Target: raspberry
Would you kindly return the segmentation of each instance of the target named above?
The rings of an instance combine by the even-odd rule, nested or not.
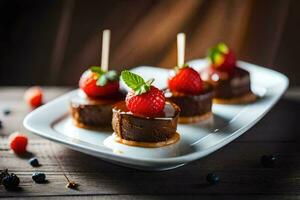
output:
[[[180,69],[179,70],[175,75],[175,76],[170,77],[168,81],[168,85],[171,92],[176,92],[185,94],[196,95],[202,92],[203,88],[203,83],[198,72],[193,69],[189,67],[185,67]]]
[[[133,91],[128,93],[126,99],[126,105],[127,107],[132,113],[141,115],[149,117],[153,117],[157,116],[162,113],[163,110],[165,105],[165,98],[163,92],[161,91],[157,88],[153,86],[151,86],[149,91],[145,93],[138,95],[136,95]]]
[[[17,154],[22,154],[26,153],[26,148],[28,143],[28,139],[26,135],[21,134],[17,132],[16,132],[11,135],[10,135],[9,139],[10,143],[10,148]]]
[[[40,87],[34,86],[35,87],[31,87],[25,91],[24,98],[28,105],[29,105],[34,108],[40,106],[42,104],[43,98],[43,93]]]

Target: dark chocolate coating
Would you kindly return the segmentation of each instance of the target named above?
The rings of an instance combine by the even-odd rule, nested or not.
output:
[[[213,91],[211,86],[207,84],[206,83],[204,91],[201,94],[197,95],[189,95],[172,93],[168,91],[165,92],[166,97],[169,101],[173,102],[180,107],[181,111],[179,116],[186,117],[200,116],[209,112],[211,112],[212,105]]]
[[[211,70],[207,69],[202,72],[202,78],[206,81],[210,83],[214,88],[214,97],[216,98],[225,99],[229,99],[243,96],[244,95],[248,94],[251,92],[250,81],[250,76],[249,72],[245,70],[238,67],[237,67],[231,72],[226,72],[216,71],[212,72]]]
[[[177,122],[180,110],[176,105],[170,103],[166,103],[163,116],[152,118],[141,116],[135,115],[128,111],[126,107],[125,102],[118,102],[113,109],[113,113],[112,126],[114,131],[117,136],[123,139],[131,141],[142,142],[157,142],[166,141],[173,136],[176,132],[177,126]]]
[[[120,95],[105,99],[98,99],[96,100],[81,96],[77,96],[73,97],[70,101],[71,114],[73,118],[77,123],[87,127],[96,127],[94,128],[101,127],[109,126],[111,125],[112,115],[112,108],[114,104],[122,100],[124,100],[125,97],[123,95]]]

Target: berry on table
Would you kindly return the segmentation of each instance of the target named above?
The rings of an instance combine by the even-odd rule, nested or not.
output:
[[[7,172],[6,176],[5,174],[3,178],[2,176],[2,180],[1,182],[4,186],[5,188],[11,190],[9,189],[14,189],[18,187],[20,182],[19,178],[18,177],[18,176],[13,173],[9,174]]]
[[[46,175],[42,172],[36,172],[32,174],[32,179],[37,183],[45,183],[46,179]]]
[[[175,75],[170,77],[168,81],[168,85],[171,92],[176,92],[186,94],[196,95],[200,93],[203,89],[203,82],[200,77],[199,73],[192,68],[187,66],[177,69],[175,67]]]
[[[164,108],[165,104],[165,98],[163,92],[157,88],[151,85],[154,79],[148,80],[150,81],[145,82],[143,78],[138,75],[126,70],[122,72],[121,76],[123,80],[128,87],[132,89],[126,96],[126,105],[129,111],[133,113],[149,117],[153,117],[157,116],[161,114]]]
[[[3,110],[3,114],[6,116],[11,114],[11,110],[7,108]]]
[[[40,166],[38,159],[36,157],[32,157],[34,158],[31,158],[28,162],[31,166],[36,167]]]
[[[220,180],[219,176],[213,173],[208,173],[210,174],[207,174],[206,178],[207,182],[213,185],[218,183]]]
[[[278,158],[274,155],[263,155],[260,160],[262,165],[265,167],[274,167],[276,163],[277,159]]]
[[[27,103],[29,105],[34,108],[38,107],[38,106],[42,105],[43,99],[43,93],[40,87],[36,86],[32,87],[31,87],[26,90],[24,95],[24,99]]]
[[[16,133],[11,134],[9,138],[10,144],[10,148],[17,154],[21,154],[26,153],[26,148],[28,143],[28,139],[26,135],[24,135],[18,132],[14,132]]]

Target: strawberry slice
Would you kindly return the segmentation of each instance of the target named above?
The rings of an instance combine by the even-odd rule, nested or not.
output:
[[[121,76],[126,85],[132,89],[126,96],[126,105],[129,111],[133,112],[132,113],[149,117],[153,117],[161,115],[165,105],[165,98],[163,92],[154,86],[150,85],[153,83],[154,79],[148,80],[150,81],[145,82],[143,78],[138,75],[126,70],[122,72]]]
[[[168,85],[171,92],[183,93],[184,94],[196,95],[202,92],[203,88],[203,82],[198,72],[191,68],[187,66],[183,66],[185,67],[179,68],[180,69],[175,68],[175,75],[170,77],[168,80]]]
[[[93,66],[88,70],[83,73],[80,79],[79,83],[79,87],[85,92],[87,96],[95,98],[100,97],[110,96],[115,94],[118,92],[119,88],[119,84],[118,77],[115,71],[103,71],[100,67],[96,66]]]
[[[236,66],[236,57],[233,51],[227,47],[227,45],[223,43],[219,43],[218,45],[214,47],[209,49],[208,53],[208,57],[211,62],[211,67],[220,70],[229,71],[233,70]]]

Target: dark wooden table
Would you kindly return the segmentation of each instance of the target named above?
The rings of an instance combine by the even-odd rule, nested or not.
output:
[[[23,128],[22,123],[23,118],[30,110],[23,101],[23,93],[25,88],[18,88],[1,87],[0,92],[0,109],[9,108],[13,111],[9,116],[4,116],[1,111],[0,117],[4,127],[1,131],[0,150],[0,168],[6,168],[20,176],[21,191],[7,191],[0,184],[0,197],[45,199],[51,197],[55,199],[83,198],[124,199],[231,199],[300,199],[300,156],[299,152],[300,118],[300,101],[291,100],[286,98],[282,99],[258,124],[242,136],[218,151],[200,160],[174,170],[159,172],[148,172],[131,169],[114,165],[88,155],[77,152],[29,133]],[[21,131],[27,133],[30,139],[28,150],[38,158],[42,166],[38,168],[33,168],[26,162],[30,156],[18,157],[9,150],[8,143],[8,135],[15,131]],[[265,154],[274,154],[278,156],[278,161],[276,166],[272,168],[264,168],[260,163],[260,157]],[[31,174],[36,171],[45,172],[49,182],[45,184],[35,184],[31,178]],[[44,88],[47,101],[67,91],[67,88]],[[205,177],[208,172],[213,172],[220,176],[219,184],[211,186],[206,183]],[[66,188],[67,178],[78,183],[80,187],[76,190]]]

